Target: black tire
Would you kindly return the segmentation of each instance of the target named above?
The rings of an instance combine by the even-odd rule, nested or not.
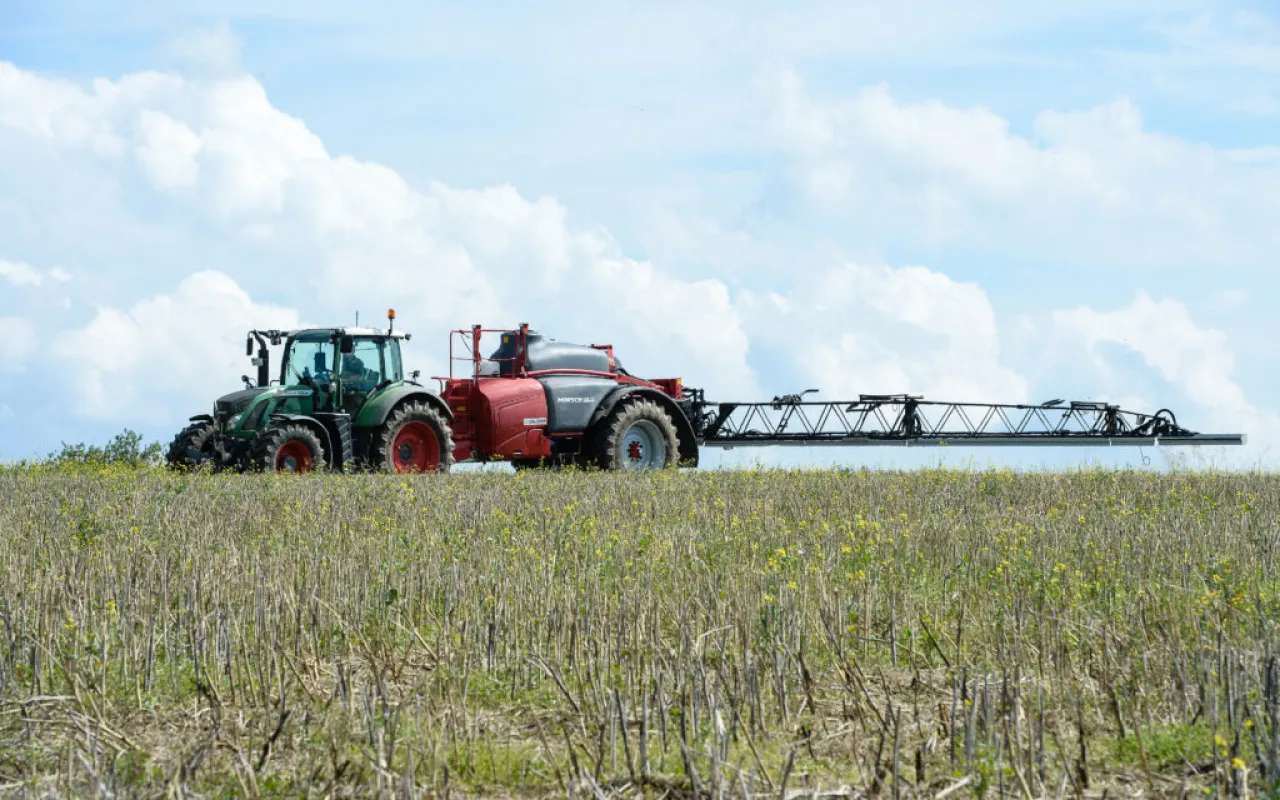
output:
[[[215,430],[214,423],[207,421],[198,421],[189,425],[177,434],[166,453],[166,464],[168,468],[177,471],[186,471],[197,468],[205,464],[212,465],[212,461],[198,461],[192,458],[189,451],[194,450],[206,455],[212,455],[212,437]]]
[[[679,466],[679,438],[674,422],[666,411],[652,401],[638,400],[625,403],[614,409],[603,422],[593,442],[595,461],[600,468],[607,470],[665,469]],[[642,444],[637,450],[638,442],[630,435],[634,432],[642,432],[651,445],[660,445],[666,453],[651,449],[646,452]]]
[[[260,433],[254,441],[251,454],[251,467],[259,471],[290,472],[310,472],[326,468],[328,463],[325,448],[319,436],[304,424],[286,424],[281,426],[268,428]]]
[[[425,402],[410,401],[394,411],[374,437],[367,465],[376,471],[399,472],[449,472],[454,463],[454,446],[451,428],[445,417]]]

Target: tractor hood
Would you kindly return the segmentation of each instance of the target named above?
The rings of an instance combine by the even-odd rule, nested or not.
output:
[[[256,397],[268,391],[267,387],[256,387],[241,390],[224,395],[216,400],[215,409],[218,414],[234,415],[240,413],[246,409]]]

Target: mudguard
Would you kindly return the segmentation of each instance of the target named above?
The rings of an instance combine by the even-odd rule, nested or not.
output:
[[[419,385],[407,383],[390,384],[367,400],[354,419],[354,426],[360,428],[379,428],[387,419],[395,408],[410,400],[420,400],[426,402],[449,422],[453,422],[453,413],[442,399]]]
[[[206,414],[200,414],[189,417],[189,421],[194,422],[207,422],[212,423],[215,421],[212,415]]]
[[[547,425],[547,431],[552,434],[560,434],[585,431],[595,419],[594,415],[603,401],[618,388],[616,380],[594,376],[568,375],[550,375],[538,378],[545,394]]]
[[[681,408],[669,396],[658,390],[642,386],[624,385],[605,397],[592,416],[587,432],[588,442],[599,425],[622,400],[639,397],[654,401],[668,413],[674,422],[678,435],[681,466],[694,467],[698,465],[699,452],[695,435],[691,424]]]

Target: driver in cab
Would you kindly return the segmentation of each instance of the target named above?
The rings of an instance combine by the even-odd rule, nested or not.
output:
[[[373,387],[362,360],[353,354],[343,355],[340,377],[344,388],[349,391],[366,392],[370,391]]]

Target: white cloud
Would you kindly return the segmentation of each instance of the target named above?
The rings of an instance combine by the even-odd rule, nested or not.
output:
[[[14,317],[0,317],[0,371],[19,371],[23,369],[25,360],[37,349],[37,337],[34,327],[25,319]]]
[[[1250,296],[1247,291],[1239,289],[1226,289],[1214,293],[1209,299],[1211,307],[1222,312],[1234,312],[1240,310],[1249,303]]]
[[[850,99],[826,103],[811,100],[797,75],[786,73],[769,89],[774,105],[772,128],[776,143],[790,159],[792,175],[807,197],[853,225],[904,239],[983,246],[1104,264],[1188,267],[1268,267],[1280,245],[1280,195],[1272,189],[1280,180],[1280,148],[1217,149],[1147,130],[1140,110],[1126,97],[1084,112],[1044,112],[1034,119],[1035,139],[1014,134],[1007,119],[983,107],[957,108],[936,100],[902,104],[883,85],[866,89]]]
[[[922,267],[897,268],[852,264],[817,275],[792,293],[743,294],[739,314],[752,322],[751,335],[774,344],[797,360],[809,388],[821,388],[823,396],[834,398],[902,392],[923,393],[927,398],[958,401],[1019,402],[1026,400],[1027,384],[1018,374],[1002,365],[995,314],[984,291],[976,285],[957,282],[945,275]]]
[[[219,77],[236,74],[241,71],[241,51],[244,41],[225,21],[214,27],[188,30],[165,41],[159,48],[160,54],[182,69],[204,75]]]
[[[1280,441],[1280,418],[1272,411],[1261,409],[1249,400],[1235,378],[1235,358],[1225,333],[1197,325],[1182,303],[1169,298],[1156,300],[1140,290],[1130,305],[1110,311],[1100,311],[1086,307],[1053,312],[1053,325],[1059,334],[1079,343],[1105,369],[1109,368],[1107,355],[1099,350],[1100,344],[1119,345],[1137,354],[1166,381],[1181,390],[1215,426],[1209,433],[1246,432],[1254,445],[1271,445]],[[1190,425],[1185,415],[1179,421],[1184,425]]]
[[[16,286],[37,286],[42,282],[44,277],[42,273],[31,266],[25,263],[0,260],[0,278],[4,278]]]
[[[71,279],[71,274],[61,267],[54,267],[47,271],[42,271],[24,262],[16,262],[0,259],[0,278],[6,279],[15,286],[41,286],[47,278],[59,283],[65,283]]]
[[[669,275],[651,263],[627,258],[607,232],[571,228],[564,207],[553,198],[527,199],[510,186],[459,190],[435,183],[418,190],[386,166],[331,154],[303,122],[274,108],[260,83],[247,76],[208,81],[159,78],[142,83],[133,75],[116,83],[98,81],[93,94],[69,92],[56,107],[60,118],[104,120],[101,131],[133,149],[141,174],[157,191],[174,192],[165,202],[186,217],[223,234],[224,247],[244,255],[245,265],[273,264],[268,275],[250,265],[226,270],[240,293],[267,278],[288,286],[312,318],[331,313],[344,322],[353,311],[398,307],[403,325],[426,339],[429,365],[444,367],[445,330],[477,322],[495,326],[528,321],[549,335],[568,340],[614,339],[622,359],[636,371],[655,375],[690,374],[739,390],[754,385],[746,363],[747,341],[725,285],[718,280],[687,281]],[[63,341],[59,352],[82,363],[91,384],[79,409],[93,415],[124,414],[135,402],[145,402],[148,365],[138,360],[142,340],[164,341],[160,360],[179,373],[187,361],[207,360],[227,341],[206,335],[214,320],[234,319],[237,330],[251,324],[255,307],[244,294],[235,314],[220,312],[179,337],[164,326],[176,301],[162,294],[125,312],[103,307],[89,327]],[[43,88],[42,78],[22,72],[10,92],[23,97]],[[76,149],[85,147],[83,138],[57,136],[52,141]],[[197,300],[186,282],[178,293],[184,307]],[[219,375],[231,368],[219,360]]]
[[[585,272],[583,287],[594,306],[582,309],[582,319],[574,325],[582,331],[595,330],[593,338],[618,337],[616,332],[627,331],[629,344],[639,346],[618,353],[629,369],[653,377],[685,377],[685,381],[736,396],[752,396],[758,391],[756,378],[747,361],[749,342],[740,310],[732,303],[727,287],[718,280],[685,281],[668,276],[648,262],[639,262],[616,254],[595,259]],[[563,304],[569,314],[573,301]]]
[[[42,77],[18,68],[10,62],[0,61],[0,127],[9,127],[40,140],[50,141],[62,146],[88,149],[96,155],[107,158],[119,156],[123,151],[120,126],[128,109],[139,102],[173,92],[181,86],[181,79],[152,72],[135,73],[116,82],[100,79],[92,81],[92,91],[86,91],[71,81]]]
[[[1163,39],[1161,48],[1145,50],[1126,50],[1110,53],[1110,59],[1121,66],[1134,67],[1148,75],[1156,88],[1175,96],[1184,104],[1190,102],[1205,107],[1250,115],[1280,116],[1280,94],[1276,79],[1280,72],[1280,19],[1252,11],[1216,10],[1153,26],[1154,32]]]
[[[357,308],[366,320],[394,305],[402,326],[416,333],[410,357],[428,360],[427,375],[442,373],[446,329],[478,322],[495,327],[526,321],[560,340],[611,341],[630,370],[653,377],[680,375],[724,399],[761,397],[748,357],[755,344],[773,347],[827,396],[906,391],[940,399],[1018,402],[1027,399],[1027,381],[1003,361],[996,314],[982,288],[925,268],[849,265],[825,271],[781,273],[737,296],[720,279],[687,280],[648,260],[628,258],[610,233],[576,225],[556,198],[526,196],[512,186],[462,189],[435,183],[415,187],[387,166],[333,154],[306,124],[274,107],[260,83],[246,76],[196,81],[147,73],[93,84],[91,91],[0,66],[0,124],[42,146],[77,150],[108,186],[133,180],[144,197],[101,192],[143,219],[170,215],[181,224],[165,234],[169,286],[216,250],[223,271],[200,271],[160,295],[153,285],[104,306],[82,327],[58,338],[52,352],[85,387],[74,397],[78,414],[116,422],[202,411],[245,370],[242,334],[247,327],[298,324],[296,311],[252,299],[271,297],[325,324],[345,323]],[[872,89],[847,105],[815,106],[794,80],[780,89],[779,136],[818,195],[899,233],[914,231],[918,219],[935,240],[981,241],[1042,237],[1042,247],[1110,247],[1195,249],[1186,239],[1198,219],[1213,236],[1239,233],[1212,198],[1237,201],[1244,177],[1271,168],[1264,152],[1252,166],[1241,155],[1203,149],[1149,134],[1132,106],[1121,102],[1083,115],[1041,115],[1036,128],[1047,145],[1020,138],[993,112],[934,104],[901,105],[884,89]],[[110,276],[128,275],[130,254],[153,253],[155,240],[109,231],[116,260],[103,266]],[[1165,173],[1203,177],[1204,200]],[[1220,254],[1252,253],[1260,235],[1254,232]],[[1176,369],[1164,377],[1181,386],[1191,379]],[[1171,192],[1148,198],[1142,181]],[[1166,217],[1143,220],[1144,203]],[[1265,196],[1250,214],[1266,214]]]
[[[247,369],[243,347],[245,331],[254,327],[294,328],[300,323],[295,310],[255,302],[228,275],[203,270],[184,279],[172,294],[160,294],[137,303],[126,311],[100,307],[86,327],[61,334],[52,345],[52,354],[67,365],[76,382],[74,411],[89,419],[118,421],[155,419],[180,414],[203,413],[215,397],[236,388],[236,377]]]
[[[1280,21],[1273,17],[1258,13],[1242,11],[1223,15],[1202,12],[1186,23],[1164,25],[1161,29],[1175,49],[1170,55],[1184,59],[1184,65],[1241,67],[1270,72],[1280,72]]]
[[[201,138],[187,126],[160,112],[144,109],[139,116],[143,143],[135,147],[135,154],[152,183],[159,189],[171,189],[193,186],[197,180],[200,167],[195,159],[201,148]]]

